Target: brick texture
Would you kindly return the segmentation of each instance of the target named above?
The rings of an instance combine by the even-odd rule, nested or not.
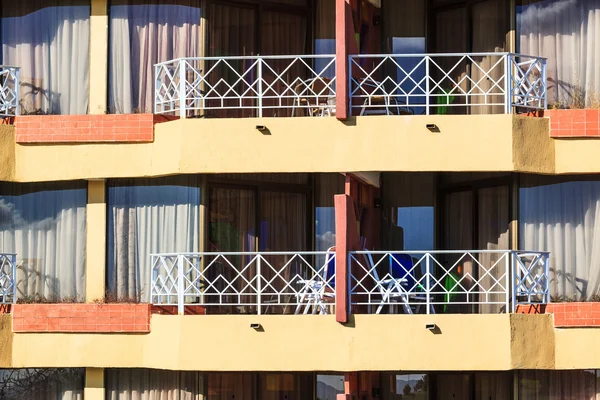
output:
[[[516,313],[531,314],[541,314],[545,313],[554,315],[554,325],[557,327],[600,327],[600,303],[588,302],[584,303],[572,302],[567,303],[552,303],[545,306],[540,305],[524,306],[519,306]]]
[[[15,117],[16,143],[86,143],[109,142],[152,142],[154,138],[154,124],[174,119],[150,114],[134,114],[108,115],[43,115],[19,116]]]
[[[69,333],[76,332],[99,333],[150,333],[150,304],[15,304],[13,308],[13,332],[17,333],[46,332],[56,332]]]
[[[574,109],[572,110],[549,110],[545,111],[544,115],[550,118],[550,136],[554,138],[565,138],[600,137],[600,110],[594,109],[590,109],[580,110]]]

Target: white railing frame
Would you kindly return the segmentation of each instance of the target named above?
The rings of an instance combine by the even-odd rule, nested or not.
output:
[[[0,117],[11,117],[19,115],[20,85],[20,68],[11,66],[0,66]]]
[[[12,253],[0,253],[0,304],[12,304],[16,302],[17,296],[16,274],[17,266],[16,254]]]
[[[288,109],[293,111],[303,109],[312,115],[314,110],[318,110],[321,116],[334,114],[334,106],[318,102],[323,98],[335,100],[335,74],[329,79],[326,75],[328,70],[335,70],[336,55],[283,55],[279,56],[202,57],[180,58],[155,64],[154,113],[159,114],[178,113],[181,118],[186,118],[190,112],[202,112],[208,110],[254,110],[258,117],[262,117],[265,110]],[[235,77],[232,83],[220,77],[216,82],[211,81],[211,74],[217,74],[220,67],[224,67],[228,73]],[[300,67],[309,72],[307,77],[292,76],[289,83],[284,76],[295,66]],[[290,60],[280,71],[268,63]],[[321,90],[314,90],[311,84],[319,80],[324,86]],[[248,61],[251,65],[238,68],[232,63]],[[265,79],[265,70],[273,74],[272,83]],[[208,62],[215,62],[206,72],[201,67]],[[317,60],[323,60],[324,66],[317,69],[314,65]],[[241,84],[245,86],[239,93],[235,87]],[[275,104],[265,105],[265,100],[272,100]],[[282,85],[278,93],[276,85]],[[209,102],[218,103],[212,106]],[[256,70],[256,78],[252,75]],[[246,103],[254,101],[252,105]]]
[[[442,53],[420,54],[370,54],[352,55],[348,56],[349,64],[348,89],[351,109],[359,109],[361,114],[382,109],[411,110],[415,108],[425,108],[424,114],[429,115],[432,107],[446,107],[450,108],[461,107],[469,109],[494,106],[503,107],[505,115],[512,113],[514,108],[530,110],[543,110],[547,108],[546,58],[511,53],[488,52],[484,53]],[[482,76],[476,80],[466,73],[462,78],[455,80],[450,75],[463,63],[470,63],[473,70],[478,70]],[[373,77],[387,62],[395,66],[396,74],[403,73],[401,78],[387,76],[381,81]],[[464,98],[465,102],[439,104],[433,105],[431,99],[451,96]],[[487,70],[478,64],[476,57],[498,57]],[[416,66],[406,70],[395,60],[402,58],[415,60]],[[456,59],[451,68],[443,69],[439,61],[443,58]],[[374,67],[368,71],[361,66],[360,60],[375,60]],[[442,86],[443,81],[451,82],[454,86],[447,93]],[[413,75],[421,68],[425,68],[425,75],[420,78]],[[443,75],[438,81],[434,80],[432,69]],[[496,80],[490,75],[496,70],[503,72]],[[491,83],[489,89],[482,89],[481,84],[486,80]],[[490,97],[503,99],[502,103],[491,101]],[[466,82],[472,87],[464,89],[459,86]],[[410,83],[408,88],[401,87],[406,82]],[[391,90],[386,89],[386,85],[393,86]],[[356,76],[353,71],[359,72],[360,77]],[[383,98],[383,103],[376,101]],[[482,101],[476,100],[483,97]],[[439,89],[441,93],[435,93]]]
[[[319,296],[333,298],[335,294],[334,286],[335,273],[327,277],[328,261],[335,257],[335,252],[319,251],[305,251],[301,252],[213,252],[152,254],[151,293],[151,303],[157,305],[177,305],[179,314],[184,314],[186,305],[198,305],[207,307],[224,306],[242,306],[255,307],[259,315],[265,308],[278,306],[289,307],[296,307],[296,313],[303,309],[306,314],[311,307],[314,313],[325,313],[324,305],[319,303]],[[283,275],[287,268],[298,268],[305,268],[308,276],[300,276],[298,271],[287,279]],[[274,265],[267,259],[273,256],[282,256],[288,259],[282,265]],[[233,276],[228,280],[218,268],[220,261]],[[230,257],[241,257],[241,265],[234,265]],[[318,256],[324,258],[324,263],[316,265]],[[252,276],[245,276],[254,266],[256,270]],[[284,284],[279,290],[275,287],[277,282]],[[195,299],[194,303],[186,302],[189,298]],[[236,284],[242,284],[242,288],[236,288]],[[213,273],[218,275],[210,277]]]
[[[437,251],[359,251],[349,252],[348,290],[351,306],[369,306],[369,313],[374,305],[378,307],[375,313],[379,313],[384,306],[401,305],[405,307],[424,306],[427,314],[431,313],[432,305],[494,305],[503,306],[506,313],[515,312],[518,305],[533,304],[546,304],[550,302],[549,285],[549,252],[539,252],[504,250],[441,250]],[[417,261],[405,268],[414,282],[413,287],[407,287],[408,281],[395,280],[390,272],[378,273],[385,266],[396,255],[416,256]],[[450,291],[446,290],[444,283],[445,278],[455,272],[465,261],[472,263],[482,274],[476,277],[469,273],[463,274]],[[447,255],[459,257],[450,267],[445,267],[439,258]],[[478,257],[484,254],[495,255],[496,259],[491,261],[491,265],[485,265]],[[400,301],[391,302],[389,292],[398,289],[397,297]],[[450,296],[454,294],[462,295],[466,299],[459,301],[452,301]],[[426,271],[419,277],[415,276],[414,272],[424,266]],[[484,287],[486,277],[492,280],[490,287]],[[436,267],[441,274],[435,274],[431,267]],[[472,278],[468,288],[463,284]],[[491,296],[497,296],[498,300],[490,300]],[[441,295],[449,300],[440,301]],[[370,287],[366,284],[366,280],[371,283]],[[373,261],[373,255],[379,259]],[[494,277],[494,272],[498,272],[498,276]],[[355,300],[361,297],[366,300]],[[359,273],[363,278],[358,278]]]

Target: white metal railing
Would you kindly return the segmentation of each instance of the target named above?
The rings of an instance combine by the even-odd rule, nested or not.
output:
[[[152,265],[151,284],[151,302],[156,305],[176,305],[180,314],[184,314],[184,307],[188,305],[199,305],[214,313],[253,313],[257,314],[274,313],[327,313],[335,293],[335,252],[237,252],[170,254],[151,254]]]
[[[0,116],[5,117],[18,115],[19,111],[19,67],[4,66],[0,66]]]
[[[155,114],[175,113],[182,118],[214,114],[218,116],[279,116],[294,115],[299,109],[310,115],[332,115],[335,109],[335,55],[294,55],[292,56],[255,56],[182,58],[161,63],[155,65]]]
[[[380,313],[386,308],[395,313],[394,307],[400,308],[406,313],[434,313],[436,309],[443,312],[464,313],[478,312],[483,313],[514,312],[518,304],[549,303],[549,253],[541,252],[478,250],[462,251],[396,251],[392,252],[370,251],[358,251],[349,253],[349,284],[350,302],[356,312],[376,313]]]
[[[546,59],[538,57],[508,53],[473,53],[469,54],[419,54],[353,55],[349,56],[349,82],[350,106],[355,114],[425,114],[512,113],[514,109],[521,111],[542,110],[547,108]]]
[[[15,282],[17,265],[16,258],[16,254],[0,253],[0,304],[11,304],[16,301],[17,291],[17,286]]]

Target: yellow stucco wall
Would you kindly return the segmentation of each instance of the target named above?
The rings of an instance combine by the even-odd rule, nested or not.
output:
[[[0,314],[0,368],[10,368],[12,365],[12,342],[13,338],[12,329],[12,316],[9,314]]]
[[[575,174],[596,173],[600,172],[600,140],[596,138],[578,138],[574,139],[555,139],[556,157],[556,173],[561,174]]]
[[[104,334],[15,334],[13,340],[13,366],[21,367],[140,367],[185,370],[230,371],[306,371],[317,370],[346,371],[369,370],[507,370],[514,367],[512,346],[511,315],[356,315],[349,326],[343,326],[335,322],[334,316],[167,316],[153,315],[151,325],[151,333],[146,335]],[[553,365],[552,351],[538,348],[519,361],[520,368]],[[532,337],[538,334],[541,325],[525,322],[538,320],[541,316],[528,316],[519,326],[520,334]],[[425,323],[436,323],[441,331],[438,335],[425,329]],[[252,330],[249,324],[256,322],[262,325],[263,331]],[[552,341],[543,343],[551,350],[554,346]]]
[[[91,0],[90,37],[90,58],[89,81],[89,114],[104,114],[107,110],[108,64],[108,0]]]
[[[569,328],[565,329],[555,329],[556,351],[556,369],[600,369],[600,328]]]
[[[105,193],[106,189],[105,180],[94,180],[88,182],[88,200],[86,208],[86,291],[85,296],[87,302],[93,302],[105,297],[106,246],[106,222],[107,224]]]
[[[510,318],[511,340],[511,367],[514,369],[553,369],[555,366],[555,348],[554,325],[553,316],[549,314],[537,315],[513,314]]]
[[[13,125],[0,125],[0,181],[13,181],[14,179],[16,163],[15,154],[15,139],[14,135],[15,129]]]

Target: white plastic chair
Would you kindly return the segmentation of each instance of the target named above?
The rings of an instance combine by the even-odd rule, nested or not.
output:
[[[296,294],[297,302],[297,306],[294,314],[298,314],[304,306],[303,314],[307,314],[312,307],[312,314],[327,314],[327,304],[331,304],[335,299],[335,247],[330,247],[327,251],[325,262],[322,268],[322,274],[317,273],[312,279],[298,279],[296,283],[302,286],[301,290]]]

